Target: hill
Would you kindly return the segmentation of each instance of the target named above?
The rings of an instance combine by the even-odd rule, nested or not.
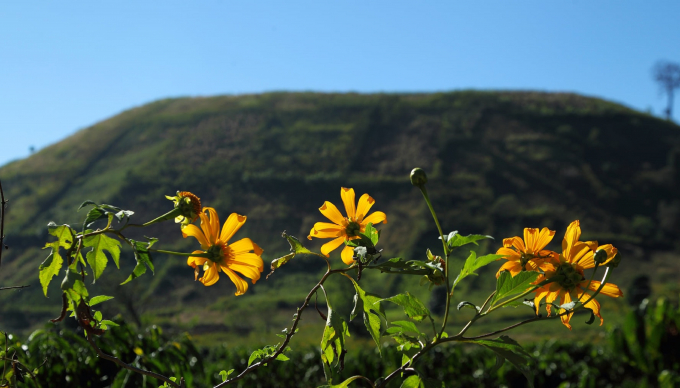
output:
[[[78,225],[85,215],[74,211],[86,199],[137,211],[133,219],[142,222],[168,210],[170,204],[162,197],[183,189],[193,192],[224,216],[232,211],[249,216],[239,236],[250,237],[265,249],[266,263],[288,251],[281,231],[304,238],[314,222],[323,220],[317,209],[326,199],[340,205],[339,187],[353,187],[359,196],[366,191],[377,200],[374,209],[386,212],[390,223],[384,226],[382,244],[388,257],[423,258],[426,247],[437,248],[437,236],[419,192],[407,181],[410,169],[417,166],[428,171],[430,193],[445,230],[494,235],[497,241],[481,248],[495,251],[502,238],[520,234],[525,226],[557,228],[559,239],[570,220],[581,219],[585,238],[611,242],[621,249],[625,260],[615,278],[625,289],[636,275],[649,274],[655,293],[678,295],[680,267],[677,263],[680,233],[680,127],[607,101],[570,94],[465,91],[433,94],[344,94],[288,93],[160,100],[125,112],[86,129],[23,160],[0,167],[0,177],[9,200],[6,243],[11,247],[3,258],[0,276],[1,285],[30,284],[32,288],[0,294],[0,328],[24,331],[58,315],[58,287],[53,286],[48,300],[41,295],[36,269],[47,254],[39,249],[48,239],[45,225],[50,221]],[[255,338],[283,327],[324,265],[311,258],[296,260],[237,299],[231,282],[221,281],[209,289],[193,281],[193,272],[182,259],[157,254],[155,276],[145,275],[127,287],[115,287],[132,271],[132,253],[123,252],[122,267],[108,283],[97,283],[101,292],[117,296],[107,308],[141,324],[152,318],[168,327],[190,329],[192,333],[233,338]],[[365,279],[366,287],[382,295],[409,287],[426,301],[431,293],[412,279],[387,279],[373,273]],[[195,241],[183,240],[173,225],[161,225],[144,233],[163,238],[158,246],[193,250]],[[492,289],[493,278],[481,276],[468,285],[471,291]],[[347,288],[340,280],[330,287]],[[625,309],[623,301],[611,308]],[[316,240],[307,245],[319,248]]]

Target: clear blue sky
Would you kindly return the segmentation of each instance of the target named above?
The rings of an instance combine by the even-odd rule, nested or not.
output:
[[[651,78],[651,67],[659,58],[680,62],[680,1],[559,0],[337,1],[74,1],[0,1],[0,164],[28,155],[30,145],[40,149],[98,121],[135,106],[166,97],[248,93],[278,90],[350,91],[370,92],[435,91],[466,89],[526,89],[575,92],[616,101],[640,110],[652,109],[658,115],[666,104]],[[674,108],[680,117],[680,102]]]

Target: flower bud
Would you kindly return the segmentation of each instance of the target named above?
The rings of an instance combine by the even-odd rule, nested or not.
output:
[[[420,187],[424,186],[427,182],[428,181],[426,173],[420,168],[415,168],[411,171],[410,178],[411,182],[414,186],[419,187]]]
[[[611,268],[617,268],[621,261],[621,256],[618,252],[614,257],[606,266],[610,267]]]
[[[607,259],[607,252],[604,250],[598,250],[594,253],[594,257],[593,258],[596,263],[600,264],[604,263]]]

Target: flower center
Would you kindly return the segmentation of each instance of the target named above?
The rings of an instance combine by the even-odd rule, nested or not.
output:
[[[563,288],[570,291],[578,285],[584,278],[582,274],[578,271],[569,263],[565,263],[560,265],[557,269],[556,274],[557,283]]]
[[[531,253],[522,252],[520,256],[520,263],[523,271],[524,271],[529,261],[535,258],[535,255]]]
[[[222,243],[223,242],[219,242],[211,247],[205,252],[209,255],[208,260],[217,263],[221,263],[228,255],[229,247]]]
[[[348,225],[346,227],[345,231],[348,237],[351,237],[358,236],[361,227],[359,223],[353,221],[349,221]]]

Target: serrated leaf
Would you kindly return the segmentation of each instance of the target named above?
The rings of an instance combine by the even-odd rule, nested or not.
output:
[[[388,301],[396,304],[400,306],[404,309],[404,312],[407,316],[415,321],[422,321],[425,317],[430,317],[430,313],[423,303],[421,302],[415,297],[408,292],[401,294],[399,294],[390,298],[383,299],[383,301]]]
[[[159,240],[155,238],[148,238],[147,236],[148,242],[141,242],[130,239],[127,240],[132,246],[135,259],[137,263],[132,273],[121,285],[125,284],[140,276],[145,273],[148,267],[153,273],[154,269],[152,258],[149,251],[150,247]]]
[[[75,231],[68,225],[62,225],[58,226],[53,222],[48,222],[48,233],[58,238],[59,245],[65,249],[71,248],[73,241],[73,236],[75,235]]]
[[[391,334],[396,333],[395,328],[399,331],[406,332],[412,332],[422,336],[424,336],[424,333],[421,333],[417,327],[413,322],[409,321],[394,321],[396,322],[391,322],[393,326],[387,329],[387,332]],[[394,330],[392,331],[394,332],[390,332],[390,329]]]
[[[106,218],[107,217],[107,213],[99,207],[95,207],[91,209],[90,209],[83,223],[83,229],[85,229],[91,225],[96,221],[102,218]]]
[[[327,366],[330,373],[326,375],[327,381],[332,382],[332,376],[338,372],[342,364],[341,360],[346,352],[345,342],[345,338],[350,336],[347,324],[343,318],[331,307],[330,300],[326,299],[328,310],[327,320],[322,337],[321,346],[321,356],[323,363]]]
[[[493,239],[493,236],[483,235],[472,235],[464,236],[460,235],[457,231],[453,231],[447,236],[445,236],[447,244],[450,248],[455,248],[472,243],[478,246],[477,241],[485,239]]]
[[[81,210],[84,207],[88,205],[92,205],[97,206],[99,205],[93,201],[89,200],[85,200],[78,208],[77,211]]]
[[[382,305],[379,302],[381,298],[373,294],[365,292],[354,279],[347,275],[344,275],[352,281],[356,292],[354,299],[355,304],[350,316],[350,320],[352,320],[362,311],[363,320],[368,332],[370,333],[375,342],[381,355],[381,346],[380,342],[381,332],[381,318],[386,320],[384,309]]]
[[[401,385],[400,388],[425,388],[424,384],[418,375],[412,375],[405,379]]]
[[[503,257],[502,255],[498,255],[492,254],[487,255],[478,257],[474,251],[471,251],[469,257],[467,258],[461,271],[457,278],[453,281],[452,289],[466,277],[470,275],[476,275],[475,271]]]
[[[303,246],[303,245],[296,237],[289,235],[284,232],[282,236],[287,239],[291,247],[290,251],[296,254],[311,254],[313,253]]]
[[[465,341],[479,344],[490,349],[496,353],[496,355],[504,358],[520,370],[527,379],[530,387],[533,387],[533,377],[534,379],[532,368],[533,360],[532,356],[515,341],[507,336],[502,336],[498,338],[490,340],[479,340]]]
[[[46,244],[45,248],[51,248],[51,251],[47,258],[42,262],[39,268],[39,279],[45,296],[47,296],[47,291],[49,284],[53,278],[55,276],[59,273],[63,265],[63,259],[59,253],[60,241],[55,241],[55,242]]]
[[[106,251],[110,254],[116,265],[119,269],[120,244],[121,243],[101,233],[95,235],[89,236],[83,239],[83,243],[85,247],[92,247],[91,251],[87,252],[86,257],[88,263],[92,269],[94,276],[93,283],[100,277],[107,265],[108,259],[105,253]]]
[[[534,283],[540,274],[537,272],[526,271],[518,273],[514,278],[508,271],[502,271],[497,281],[496,292],[491,301],[491,306],[495,305],[495,303],[507,297],[521,293],[534,286],[530,283]]]
[[[91,299],[89,303],[90,306],[93,306],[103,302],[106,301],[113,299],[115,297],[109,296],[102,295],[91,298]]]

